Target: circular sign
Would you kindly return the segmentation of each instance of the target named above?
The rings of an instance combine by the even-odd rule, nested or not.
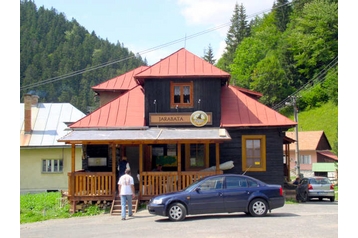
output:
[[[201,111],[196,111],[191,114],[190,119],[191,122],[194,126],[201,127],[207,124],[208,120],[208,116],[205,112]]]

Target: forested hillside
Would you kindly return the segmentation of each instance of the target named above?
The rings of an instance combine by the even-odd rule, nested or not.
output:
[[[245,6],[236,4],[233,13],[229,30],[226,39],[226,48],[222,57],[217,61],[216,66],[231,74],[231,83],[238,86],[262,93],[260,101],[287,116],[293,118],[292,98],[294,98],[299,113],[305,115],[304,120],[299,120],[300,130],[328,130],[328,136],[334,152],[338,154],[338,9],[338,0],[276,0],[270,12],[261,17],[249,18],[246,14]],[[319,117],[323,112],[319,108],[330,104],[330,113],[324,113],[325,117]],[[203,58],[211,63],[214,57],[209,49]],[[313,116],[306,115],[318,110],[322,113]],[[305,119],[309,119],[310,124],[306,124]]]
[[[35,93],[40,96],[40,102],[63,102],[70,103],[85,113],[92,109],[97,107],[91,87],[96,85],[115,76],[122,74],[139,66],[148,64],[140,56],[136,55],[120,43],[114,44],[109,42],[96,36],[95,32],[90,33],[73,18],[70,22],[63,13],[59,13],[56,9],[47,10],[42,7],[38,8],[34,2],[26,0],[20,2],[20,86],[21,90],[20,97],[20,102],[23,102],[23,95],[26,93]],[[104,65],[108,65],[105,67],[99,67]]]

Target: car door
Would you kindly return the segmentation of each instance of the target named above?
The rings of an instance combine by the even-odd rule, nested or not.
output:
[[[248,185],[248,182],[246,178],[238,176],[230,176],[226,177],[225,182],[226,188],[223,193],[224,201],[226,212],[236,212],[245,211],[248,204],[248,200],[251,193],[251,189]]]
[[[220,177],[215,177],[204,180],[199,184],[195,190],[190,193],[189,210],[190,214],[196,214],[213,213],[224,212],[225,210],[223,198],[223,180],[224,180],[223,176],[218,176]]]

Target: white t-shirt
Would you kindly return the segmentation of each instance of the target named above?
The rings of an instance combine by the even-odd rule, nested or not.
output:
[[[118,182],[118,185],[121,185],[121,188],[120,195],[132,195],[132,192],[131,185],[134,185],[134,182],[133,177],[127,174],[126,174],[122,176],[121,176]]]

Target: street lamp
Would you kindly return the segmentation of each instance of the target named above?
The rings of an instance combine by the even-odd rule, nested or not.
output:
[[[297,97],[295,96],[289,96],[289,97],[291,100],[291,102],[287,102],[284,104],[291,106],[293,106],[294,112],[294,119],[296,123],[295,129],[296,141],[296,147],[295,151],[297,164],[297,173],[299,177],[301,177],[300,168],[299,150],[298,130],[298,112],[297,101]]]

